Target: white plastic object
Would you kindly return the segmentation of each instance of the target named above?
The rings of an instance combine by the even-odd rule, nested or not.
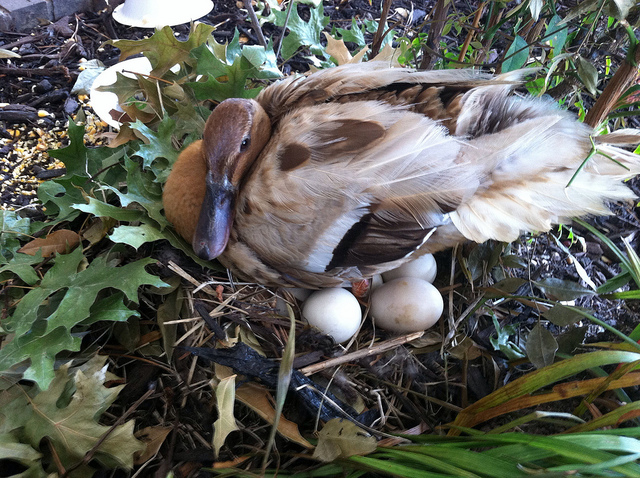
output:
[[[133,72],[141,74],[149,74],[152,68],[149,60],[145,57],[137,57],[139,58],[128,59],[110,67],[97,76],[92,85],[90,92],[91,106],[95,113],[105,122],[116,129],[119,129],[121,123],[112,117],[110,113],[112,109],[124,113],[119,104],[117,95],[113,93],[98,91],[97,87],[111,85],[116,81],[117,77],[116,73],[119,72],[128,77],[135,78]]]
[[[213,8],[213,2],[209,0],[126,0],[125,2],[114,9],[112,16],[118,22],[125,25],[142,28],[160,28],[164,26],[171,26],[185,23],[196,20],[208,14]]]

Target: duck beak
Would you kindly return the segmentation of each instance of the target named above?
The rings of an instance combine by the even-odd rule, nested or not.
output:
[[[201,258],[207,260],[213,260],[224,251],[228,241],[233,223],[236,192],[235,188],[225,176],[222,182],[214,180],[210,170],[206,177],[206,190],[192,244],[195,253]]]

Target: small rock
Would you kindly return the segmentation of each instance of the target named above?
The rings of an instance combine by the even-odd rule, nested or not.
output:
[[[79,103],[72,97],[68,97],[65,102],[64,105],[64,110],[67,115],[74,115],[77,111],[79,107]]]
[[[35,92],[40,94],[48,92],[52,90],[53,86],[49,80],[45,79],[43,79],[43,80],[36,84],[34,88]]]

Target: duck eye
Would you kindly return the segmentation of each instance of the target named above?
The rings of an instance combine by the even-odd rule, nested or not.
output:
[[[240,152],[243,152],[247,150],[250,145],[250,139],[249,137],[245,137],[242,142],[240,146]]]

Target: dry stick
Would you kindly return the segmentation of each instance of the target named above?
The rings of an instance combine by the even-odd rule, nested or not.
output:
[[[470,29],[461,49],[458,60],[459,62],[463,62],[466,55],[467,50],[472,40],[476,34],[476,31],[479,25],[486,3],[487,2],[482,2],[478,7],[472,24],[472,28]]]
[[[438,0],[433,10],[431,26],[425,48],[423,48],[423,58],[419,68],[423,70],[428,70],[432,69],[438,56],[431,53],[440,51],[439,45],[446,20],[448,11],[452,3],[447,0]]]
[[[47,68],[30,68],[8,67],[0,66],[0,74],[15,76],[24,76],[28,77],[35,76],[47,76],[62,75],[68,78],[69,76],[69,69],[65,66],[61,65]]]
[[[310,375],[324,369],[352,361],[358,360],[365,357],[385,352],[401,345],[417,339],[424,335],[424,331],[419,331],[391,339],[380,343],[371,347],[366,348],[338,357],[305,367],[299,370],[302,374]]]
[[[634,59],[629,62],[629,56],[625,58],[592,108],[590,109],[585,118],[585,123],[595,128],[608,116],[623,93],[635,82],[638,77],[638,65],[640,61],[640,48],[634,46],[635,50],[630,57]]]
[[[380,49],[384,36],[386,23],[389,13],[391,4],[391,0],[384,0],[380,21],[372,43],[371,52],[369,58],[373,58],[379,53]]]
[[[24,37],[13,42],[1,46],[3,49],[10,50],[15,47],[17,47],[26,43],[33,43],[38,41],[45,37],[45,34],[35,35],[36,36],[27,35]]]
[[[169,269],[177,274],[181,277],[185,279],[193,285],[197,287],[200,287],[203,291],[209,295],[215,295],[215,290],[208,286],[201,287],[202,286],[203,285],[172,261],[169,261],[168,266]]]
[[[276,59],[280,56],[280,53],[285,35],[286,30],[290,16],[292,8],[294,8],[294,0],[290,0],[290,2],[285,19],[285,20],[284,24],[282,28],[282,32],[275,55]]]
[[[252,6],[252,0],[244,0],[244,5],[247,10],[253,27],[258,37],[260,43],[266,50],[267,43],[260,26],[259,21],[255,12]]]

